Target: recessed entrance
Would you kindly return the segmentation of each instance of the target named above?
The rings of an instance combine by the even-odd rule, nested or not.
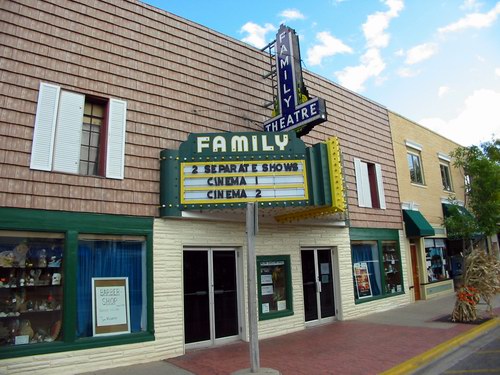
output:
[[[185,249],[183,254],[184,288],[184,320],[185,344],[191,346],[209,346],[225,341],[237,340],[240,336],[239,292],[237,252],[235,249],[211,249]]]
[[[303,249],[301,253],[304,303],[305,323],[324,323],[333,320],[335,315],[334,284],[332,261],[332,250],[328,248],[323,249]]]

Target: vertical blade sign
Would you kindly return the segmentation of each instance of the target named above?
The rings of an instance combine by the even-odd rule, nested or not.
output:
[[[327,120],[326,106],[324,99],[318,98],[310,98],[302,78],[301,61],[298,37],[294,30],[284,25],[281,25],[276,38],[276,69],[278,77],[278,96],[275,100],[275,105],[274,112],[277,115],[264,123],[264,130],[270,132],[286,131],[295,130],[298,136],[307,134],[314,126]]]

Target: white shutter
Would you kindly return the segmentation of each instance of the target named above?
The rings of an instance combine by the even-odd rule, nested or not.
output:
[[[79,168],[82,130],[84,105],[85,101],[85,96],[81,94],[66,91],[62,91],[60,97],[59,112],[57,122],[57,127],[55,139],[53,169],[56,171],[79,174]]]
[[[377,186],[379,198],[380,208],[382,209],[386,209],[385,193],[384,190],[382,174],[381,166],[379,164],[375,164],[376,174]]]
[[[355,168],[356,180],[358,199],[358,205],[361,207],[372,207],[372,204],[370,190],[370,185],[368,173],[368,168],[367,164],[358,159],[354,159]]]
[[[107,149],[106,162],[106,178],[123,179],[124,177],[124,171],[126,124],[126,118],[127,102],[115,99],[110,99],[109,107],[108,124]]]
[[[52,160],[57,113],[59,99],[60,87],[45,83],[40,83],[33,139],[30,165],[30,169],[34,169],[50,171],[52,166]]]

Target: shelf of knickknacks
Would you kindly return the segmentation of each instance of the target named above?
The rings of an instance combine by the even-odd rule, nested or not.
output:
[[[28,273],[26,268],[13,268],[8,276],[0,277],[0,288],[12,288],[40,286],[61,285],[61,273],[57,272],[43,272],[43,270],[39,268],[30,268]]]

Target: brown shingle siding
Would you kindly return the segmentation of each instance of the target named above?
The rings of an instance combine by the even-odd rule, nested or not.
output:
[[[26,192],[31,185],[33,199],[25,192],[20,193],[13,206],[154,216],[158,214],[159,188],[159,152],[164,148],[177,148],[191,132],[205,132],[261,130],[263,121],[271,115],[271,110],[261,106],[271,99],[270,81],[261,78],[269,69],[267,56],[256,49],[204,27],[137,1],[51,1],[37,2],[19,1],[2,2],[0,16],[3,22],[1,45],[0,126],[9,125],[9,131],[0,131],[9,141],[0,142],[0,178],[15,179]],[[112,97],[126,100],[128,105],[125,156],[125,181],[30,170],[29,163],[38,89],[40,81],[58,84],[62,89],[108,98]],[[349,187],[356,190],[352,158],[358,157],[382,164],[388,205],[385,218],[379,212],[360,211],[355,206],[355,193],[349,192],[349,201],[353,215],[351,223],[357,225],[357,220],[396,225],[398,204],[393,157],[386,109],[319,76],[305,72],[304,77],[311,94],[326,98],[330,121],[314,129],[305,139],[310,145],[334,135],[340,136]],[[4,195],[15,196],[15,192],[1,190]]]

